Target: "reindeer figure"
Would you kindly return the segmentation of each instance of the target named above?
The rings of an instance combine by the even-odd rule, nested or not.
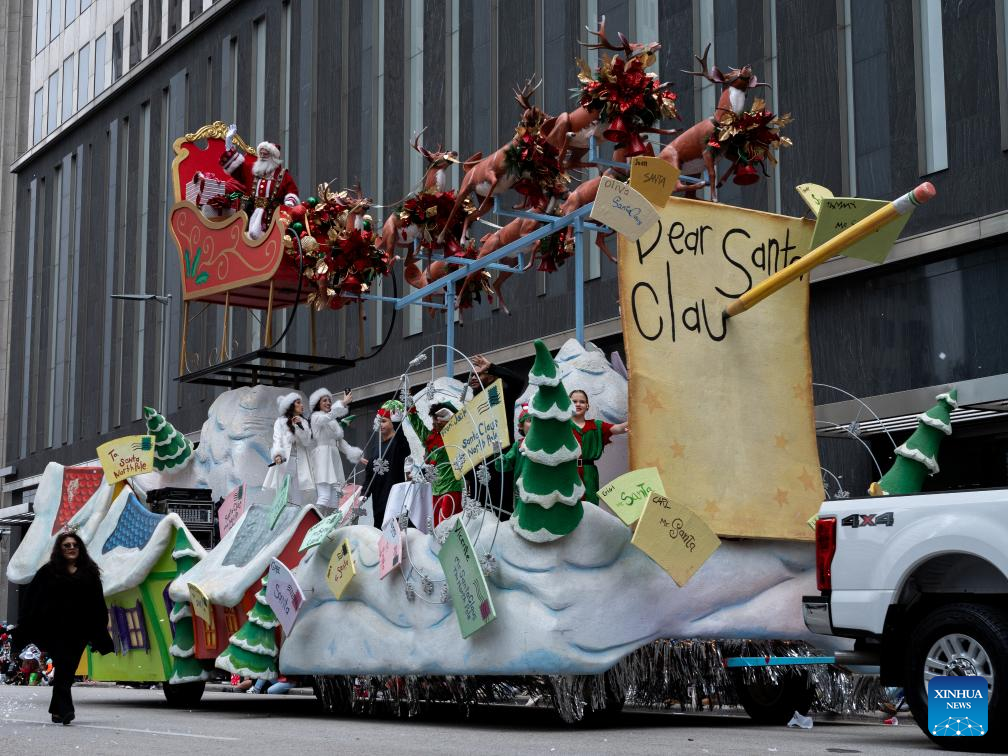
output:
[[[718,184],[715,166],[716,155],[707,145],[722,115],[729,112],[739,115],[744,111],[747,91],[760,86],[769,87],[767,83],[759,82],[748,65],[738,69],[730,69],[726,75],[715,66],[709,70],[707,60],[710,44],[708,44],[702,57],[694,56],[700,65],[700,71],[682,71],[688,74],[704,78],[713,83],[722,85],[723,89],[712,117],[702,120],[680,134],[660,152],[659,157],[679,169],[683,175],[694,175],[699,173],[701,166],[705,167],[708,175],[712,202],[717,202],[717,192]],[[695,192],[701,185],[688,185],[678,181],[674,191]]]
[[[429,151],[420,144],[420,139],[426,128],[414,137],[412,147],[426,159],[427,165],[423,178],[421,192],[446,192],[446,170],[451,165],[459,162],[455,151],[443,151],[440,146],[436,151]],[[408,248],[408,255],[413,255],[414,241],[420,232],[418,225],[407,223],[398,212],[389,215],[383,225],[380,240],[377,246],[390,255],[396,247]],[[481,153],[476,153],[470,160],[479,160]]]
[[[642,141],[639,134],[675,134],[674,130],[649,127],[642,128],[631,120],[626,122],[627,114],[616,108],[611,99],[603,106],[598,99],[591,99],[591,87],[597,87],[600,80],[618,83],[624,71],[639,67],[641,73],[655,62],[660,45],[656,42],[647,44],[631,42],[622,33],[618,33],[619,43],[613,43],[607,38],[605,28],[606,19],[603,15],[597,31],[586,30],[598,39],[594,42],[580,42],[586,49],[607,50],[617,53],[616,57],[604,59],[597,77],[582,59],[577,61],[580,70],[578,77],[582,85],[584,94],[581,107],[567,116],[569,120],[578,119],[574,125],[584,126],[580,132],[566,134],[568,140],[563,143],[565,150],[569,148],[572,154],[571,165],[580,162],[587,150],[591,136],[599,134],[599,121],[606,121],[601,136],[618,144],[613,153],[613,161],[622,162],[631,155],[654,155],[652,145]],[[560,128],[562,117],[558,117],[557,126],[549,138],[556,143],[560,143],[560,135],[556,133]],[[670,110],[661,117],[678,117],[668,100],[659,99]],[[656,74],[646,74],[645,82],[658,84]],[[590,115],[596,119],[595,124],[587,124]],[[659,85],[660,92],[668,85]]]
[[[542,83],[533,86],[530,78],[521,91],[514,90],[515,99],[522,108],[522,116],[514,138],[489,156],[478,161],[466,161],[464,168],[466,172],[456,196],[455,204],[438,238],[439,243],[443,241],[465,199],[471,194],[475,194],[480,201],[476,210],[467,217],[463,225],[462,234],[464,238],[469,226],[491,209],[494,196],[506,192],[521,178],[508,170],[507,157],[509,149],[518,146],[521,132],[536,129],[543,135],[552,134],[557,118],[550,118],[531,103],[529,98]]]
[[[515,241],[536,229],[541,224],[537,221],[528,219],[516,218],[501,228],[482,237],[477,258],[485,257],[500,248]],[[469,298],[469,292],[478,285],[485,292],[496,295],[505,314],[511,314],[501,293],[501,286],[513,273],[506,271],[499,272],[489,291],[486,270],[473,273],[466,277],[457,295],[457,307],[460,311]],[[505,258],[507,263],[513,265],[517,264],[517,257]],[[523,270],[527,270],[534,263],[534,250],[532,257]]]

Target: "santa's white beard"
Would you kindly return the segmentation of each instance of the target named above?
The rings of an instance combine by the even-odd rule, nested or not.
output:
[[[277,158],[265,158],[259,157],[253,165],[252,170],[253,175],[257,178],[265,178],[270,176],[281,167],[281,161]]]

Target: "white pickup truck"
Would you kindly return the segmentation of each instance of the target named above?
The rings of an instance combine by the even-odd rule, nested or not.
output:
[[[927,680],[939,675],[980,675],[988,680],[990,732],[981,739],[983,750],[1008,748],[1008,489],[999,489],[846,499],[823,503],[816,524],[817,596],[803,596],[803,614],[807,627],[815,633],[853,638],[862,663],[879,665],[883,685],[903,687],[914,718],[929,737],[942,747],[977,749],[976,738],[934,737],[927,729]]]

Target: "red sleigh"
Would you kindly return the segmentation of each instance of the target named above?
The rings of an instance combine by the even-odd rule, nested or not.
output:
[[[182,381],[231,386],[254,383],[272,377],[274,382],[297,385],[302,379],[315,374],[314,370],[272,368],[273,360],[295,358],[318,363],[319,359],[271,352],[273,310],[305,301],[311,289],[303,285],[299,291],[299,265],[296,250],[284,237],[291,218],[282,205],[274,213],[264,236],[256,241],[247,235],[248,216],[226,194],[223,186],[229,177],[219,163],[228,126],[219,120],[175,140],[172,173],[175,200],[168,221],[177,244],[182,274],[183,314],[179,373]],[[224,305],[225,309],[218,359],[211,365],[187,373],[187,342],[190,301]],[[232,356],[227,328],[229,307],[265,310],[262,349],[239,357]],[[253,149],[236,134],[234,145],[252,155]]]

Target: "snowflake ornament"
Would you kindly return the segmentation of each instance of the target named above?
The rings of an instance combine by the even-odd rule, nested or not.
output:
[[[415,588],[412,582],[407,581],[405,585],[405,593],[407,600],[412,601],[416,598],[416,593]]]
[[[476,472],[476,477],[480,484],[485,486],[489,484],[490,480],[490,472],[485,462],[479,465]]]
[[[433,402],[435,398],[436,394],[436,389],[433,383],[429,383],[426,388],[426,397],[429,402]]]
[[[496,570],[497,564],[495,557],[491,553],[487,553],[480,558],[480,564],[482,571],[485,576],[489,576]]]
[[[408,411],[415,406],[415,403],[412,396],[405,386],[401,391],[400,400],[404,407],[404,411]]]
[[[442,603],[448,603],[450,596],[449,591],[447,583],[441,583],[440,599]]]
[[[455,470],[460,471],[463,469],[466,460],[464,452],[460,451],[453,460],[452,465]]]
[[[427,576],[423,575],[421,579],[421,586],[424,593],[428,595],[432,595],[434,590],[434,585],[432,580]]]
[[[372,464],[375,475],[382,476],[389,472],[390,468],[390,465],[388,461],[382,458],[376,458]]]
[[[469,496],[468,492],[463,492],[462,497],[463,512],[467,520],[471,520],[478,515],[482,508],[479,501]]]
[[[381,420],[380,416],[376,416],[373,421],[373,431],[377,433],[380,429],[381,424]]]
[[[492,449],[494,454],[500,455],[503,447],[499,439],[494,439],[492,443]]]
[[[442,528],[435,531],[435,538],[439,545],[444,545],[447,540],[449,532],[446,528]]]
[[[415,476],[420,482],[433,483],[436,476],[436,469],[434,465],[429,463],[425,463],[419,467]]]

